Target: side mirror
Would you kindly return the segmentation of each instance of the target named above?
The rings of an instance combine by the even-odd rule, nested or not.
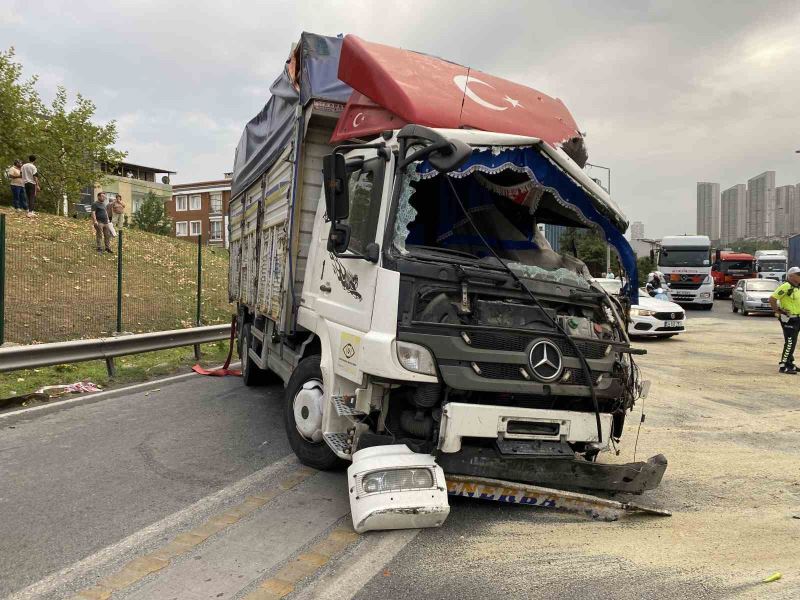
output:
[[[333,222],[332,221],[327,246],[327,250],[337,255],[346,252],[349,246],[351,231],[350,225]]]
[[[332,223],[347,219],[349,215],[349,205],[347,175],[347,170],[344,155],[339,153],[323,156],[323,171],[326,208],[328,217]],[[330,234],[333,235],[333,227]]]
[[[435,169],[441,173],[447,173],[456,169],[469,159],[472,155],[473,149],[461,140],[449,139],[449,147],[433,151],[428,158],[429,162]]]

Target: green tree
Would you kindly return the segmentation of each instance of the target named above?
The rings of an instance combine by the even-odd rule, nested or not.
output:
[[[638,280],[639,287],[646,285],[647,276],[649,273],[656,270],[656,266],[653,260],[648,256],[644,256],[637,259]]]
[[[786,244],[781,241],[770,241],[748,240],[738,240],[729,245],[733,251],[753,254],[758,250],[773,250],[786,249]]]
[[[65,88],[59,87],[51,106],[46,110],[46,118],[40,136],[39,165],[43,204],[58,215],[65,195],[70,203],[80,198],[81,190],[104,181],[105,175],[101,170],[101,164],[114,165],[125,157],[125,153],[112,149],[117,136],[115,121],[100,126],[92,122],[96,108],[92,102],[78,93],[72,108],[68,108],[68,95]]]
[[[23,81],[22,65],[14,61],[14,49],[0,51],[0,167],[4,169],[16,158],[26,160],[29,154],[37,154],[42,192],[37,201],[37,209],[59,212],[65,195],[70,203],[76,201],[82,189],[102,183],[105,177],[101,169],[101,163],[113,165],[124,158],[126,154],[113,148],[117,135],[114,121],[99,126],[93,122],[96,108],[92,102],[79,94],[70,108],[67,91],[60,87],[50,107],[43,105],[36,89],[37,76]],[[2,186],[2,193],[7,196],[6,186]]]
[[[22,65],[14,61],[14,48],[7,51],[0,51],[0,167],[4,169],[13,163],[15,159],[26,160],[28,155],[36,149],[38,125],[40,117],[45,111],[35,87],[36,77],[22,81]],[[4,195],[10,194],[4,185],[2,189]]]
[[[599,233],[588,229],[568,228],[560,239],[561,252],[565,254],[576,254],[577,258],[584,262],[592,275],[597,277],[606,272],[606,252],[607,244],[604,238]],[[621,269],[618,258],[612,248],[611,257],[611,270],[618,275]]]
[[[138,211],[133,216],[133,226],[141,230],[162,235],[170,235],[172,231],[172,222],[167,216],[163,199],[149,191]]]

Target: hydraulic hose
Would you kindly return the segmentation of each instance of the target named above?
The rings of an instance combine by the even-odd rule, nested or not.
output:
[[[464,205],[450,177],[446,175],[446,179],[453,194],[467,220],[483,244],[491,254],[504,268],[515,281],[530,297],[536,305],[554,326],[556,330],[564,336],[575,352],[586,376],[595,414],[598,439],[598,443],[602,443],[603,438],[598,401],[590,367],[583,353],[569,334],[560,326],[556,320],[550,316],[533,293],[521,280],[517,275],[495,251],[487,241],[475,224],[471,216]]]

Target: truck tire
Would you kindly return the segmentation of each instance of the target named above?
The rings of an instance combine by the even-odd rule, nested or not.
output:
[[[240,355],[241,361],[242,378],[245,385],[249,387],[260,385],[265,382],[267,372],[258,367],[249,355],[248,351],[252,344],[251,323],[246,323],[242,328]]]
[[[737,313],[738,312],[738,308],[733,300],[731,303],[733,313]]]
[[[285,429],[291,447],[301,463],[319,470],[331,470],[344,467],[347,463],[332,451],[322,437],[322,420],[324,396],[319,355],[313,355],[302,360],[292,374],[286,388],[285,417]]]
[[[746,310],[743,305],[741,313],[742,315],[743,316],[745,317],[749,316],[749,311]]]

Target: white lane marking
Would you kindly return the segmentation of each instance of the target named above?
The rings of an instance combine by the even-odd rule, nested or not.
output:
[[[200,375],[194,372],[182,374],[132,385],[84,395],[31,407],[0,413],[0,419],[8,418],[12,416],[40,411],[45,409],[58,407],[84,401],[98,399],[112,395],[124,395],[128,393],[144,390],[162,385],[168,383],[190,378]],[[238,363],[230,365],[230,368],[238,368]]]
[[[301,465],[293,453],[256,472],[210,495],[203,498],[186,508],[171,515],[88,557],[45,578],[14,594],[8,596],[6,600],[18,600],[51,597],[54,591],[67,585],[78,578],[86,576],[106,564],[118,559],[133,549],[138,547],[169,530],[191,521],[197,516],[206,513],[213,513],[221,505],[242,494],[250,488],[264,482],[283,469]]]
[[[367,539],[358,545],[352,556],[345,554],[346,558],[343,562],[341,557],[336,557],[328,564],[337,567],[328,575],[316,579],[294,596],[292,600],[349,600],[354,596],[406,546],[420,533],[420,529],[374,532],[366,534]]]

